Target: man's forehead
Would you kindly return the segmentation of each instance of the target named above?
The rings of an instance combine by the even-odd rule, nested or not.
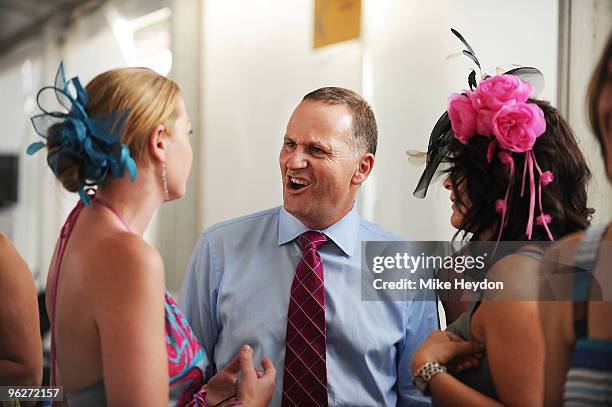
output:
[[[301,133],[287,133],[284,138],[292,141],[298,144],[302,144],[306,145],[313,144],[325,145],[327,146],[341,142],[345,140],[341,135],[314,133]]]
[[[353,115],[349,108],[343,105],[331,105],[316,101],[311,101],[307,100],[300,103],[293,113],[288,123],[286,135],[290,137],[299,137],[316,140],[317,139],[327,139],[336,138],[336,136],[345,136],[352,133]]]
[[[348,131],[342,132],[324,131],[314,128],[304,128],[293,131],[289,126],[284,138],[291,140],[299,144],[312,144],[333,145],[337,145],[341,143],[346,144],[350,142],[351,133]]]
[[[334,117],[338,118],[348,116],[352,121],[352,111],[349,106],[339,103],[329,103],[324,101],[314,100],[304,100],[296,106],[292,116],[298,115],[300,116],[329,117]]]

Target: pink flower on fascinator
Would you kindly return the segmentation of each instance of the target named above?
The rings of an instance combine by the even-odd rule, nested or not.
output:
[[[509,102],[525,102],[533,92],[533,88],[531,84],[520,79],[514,75],[506,74],[504,75],[499,75],[487,78],[481,82],[476,90],[478,96],[477,100],[479,104],[479,108],[488,109],[492,111],[496,111]]]
[[[550,184],[550,183],[554,181],[554,176],[552,172],[550,171],[546,171],[541,174],[540,181],[542,185],[542,186],[546,186]]]
[[[477,133],[484,136],[489,136],[493,134],[493,127],[492,123],[493,117],[498,110],[508,103],[521,102],[525,102],[533,92],[533,87],[528,83],[521,80],[517,77],[513,75],[497,75],[499,76],[490,77],[482,81],[470,97],[473,107],[477,111],[476,128]]]
[[[532,149],[536,139],[544,133],[546,129],[546,123],[543,112],[537,104],[520,102],[521,103],[509,103],[505,105],[493,116],[492,125],[493,132],[501,147],[510,151],[520,153],[528,151]]]
[[[492,129],[492,118],[495,113],[496,112],[488,109],[479,109],[478,112],[476,122],[476,129],[477,133],[483,136],[490,136],[493,134]]]
[[[497,199],[495,203],[495,209],[498,214],[502,215],[506,207],[506,201],[503,199]]]
[[[539,215],[536,219],[536,223],[539,225],[550,224],[552,220],[552,216],[548,214],[541,214],[543,215]]]
[[[457,139],[463,144],[467,144],[471,138],[475,135],[476,127],[476,112],[473,107],[469,97],[463,94],[453,93],[448,100],[448,112],[454,134]]]

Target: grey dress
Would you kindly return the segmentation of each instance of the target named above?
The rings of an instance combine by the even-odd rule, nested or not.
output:
[[[66,393],[65,396],[69,406],[72,407],[86,406],[97,407],[103,407],[107,406],[104,382],[102,381],[79,391],[72,393]]]
[[[499,400],[490,369],[487,355],[485,351],[479,366],[455,374],[455,377],[460,381],[471,388],[493,399]],[[473,315],[480,304],[480,300],[472,303],[469,308],[447,327],[447,331],[453,332],[466,340],[476,341],[471,330],[471,323]],[[538,260],[542,260],[542,254],[538,252],[525,250],[515,254],[523,255]]]
[[[485,352],[482,358],[479,366],[460,372],[454,375],[459,381],[485,395],[491,398],[498,400],[498,396],[489,367],[488,358]],[[476,341],[471,332],[471,322],[473,314],[479,305],[480,301],[471,304],[469,308],[463,313],[452,323],[447,328],[447,330],[456,334],[466,340]]]

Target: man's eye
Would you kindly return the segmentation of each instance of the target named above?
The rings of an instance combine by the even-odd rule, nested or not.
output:
[[[285,146],[290,149],[295,148],[295,143],[291,141],[285,141]]]
[[[317,147],[312,147],[311,150],[314,154],[320,154],[324,152],[321,148]]]

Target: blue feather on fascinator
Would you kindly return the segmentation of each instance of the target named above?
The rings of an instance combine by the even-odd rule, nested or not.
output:
[[[57,72],[54,86],[45,86],[37,93],[37,103],[42,113],[31,118],[34,129],[38,135],[46,139],[47,143],[41,141],[30,144],[27,149],[27,154],[32,155],[49,144],[60,147],[48,155],[47,162],[57,177],[60,171],[60,159],[67,156],[79,162],[79,175],[80,179],[79,194],[81,199],[87,206],[91,205],[87,190],[93,186],[104,184],[109,174],[120,179],[127,168],[132,182],[136,179],[137,172],[135,163],[126,144],[119,142],[129,113],[129,109],[114,112],[96,117],[90,117],[84,109],[89,96],[77,77],[66,80],[63,63],[61,62]],[[41,97],[51,90],[60,106],[58,110],[46,109],[41,102]],[[73,93],[69,90],[72,84]]]

